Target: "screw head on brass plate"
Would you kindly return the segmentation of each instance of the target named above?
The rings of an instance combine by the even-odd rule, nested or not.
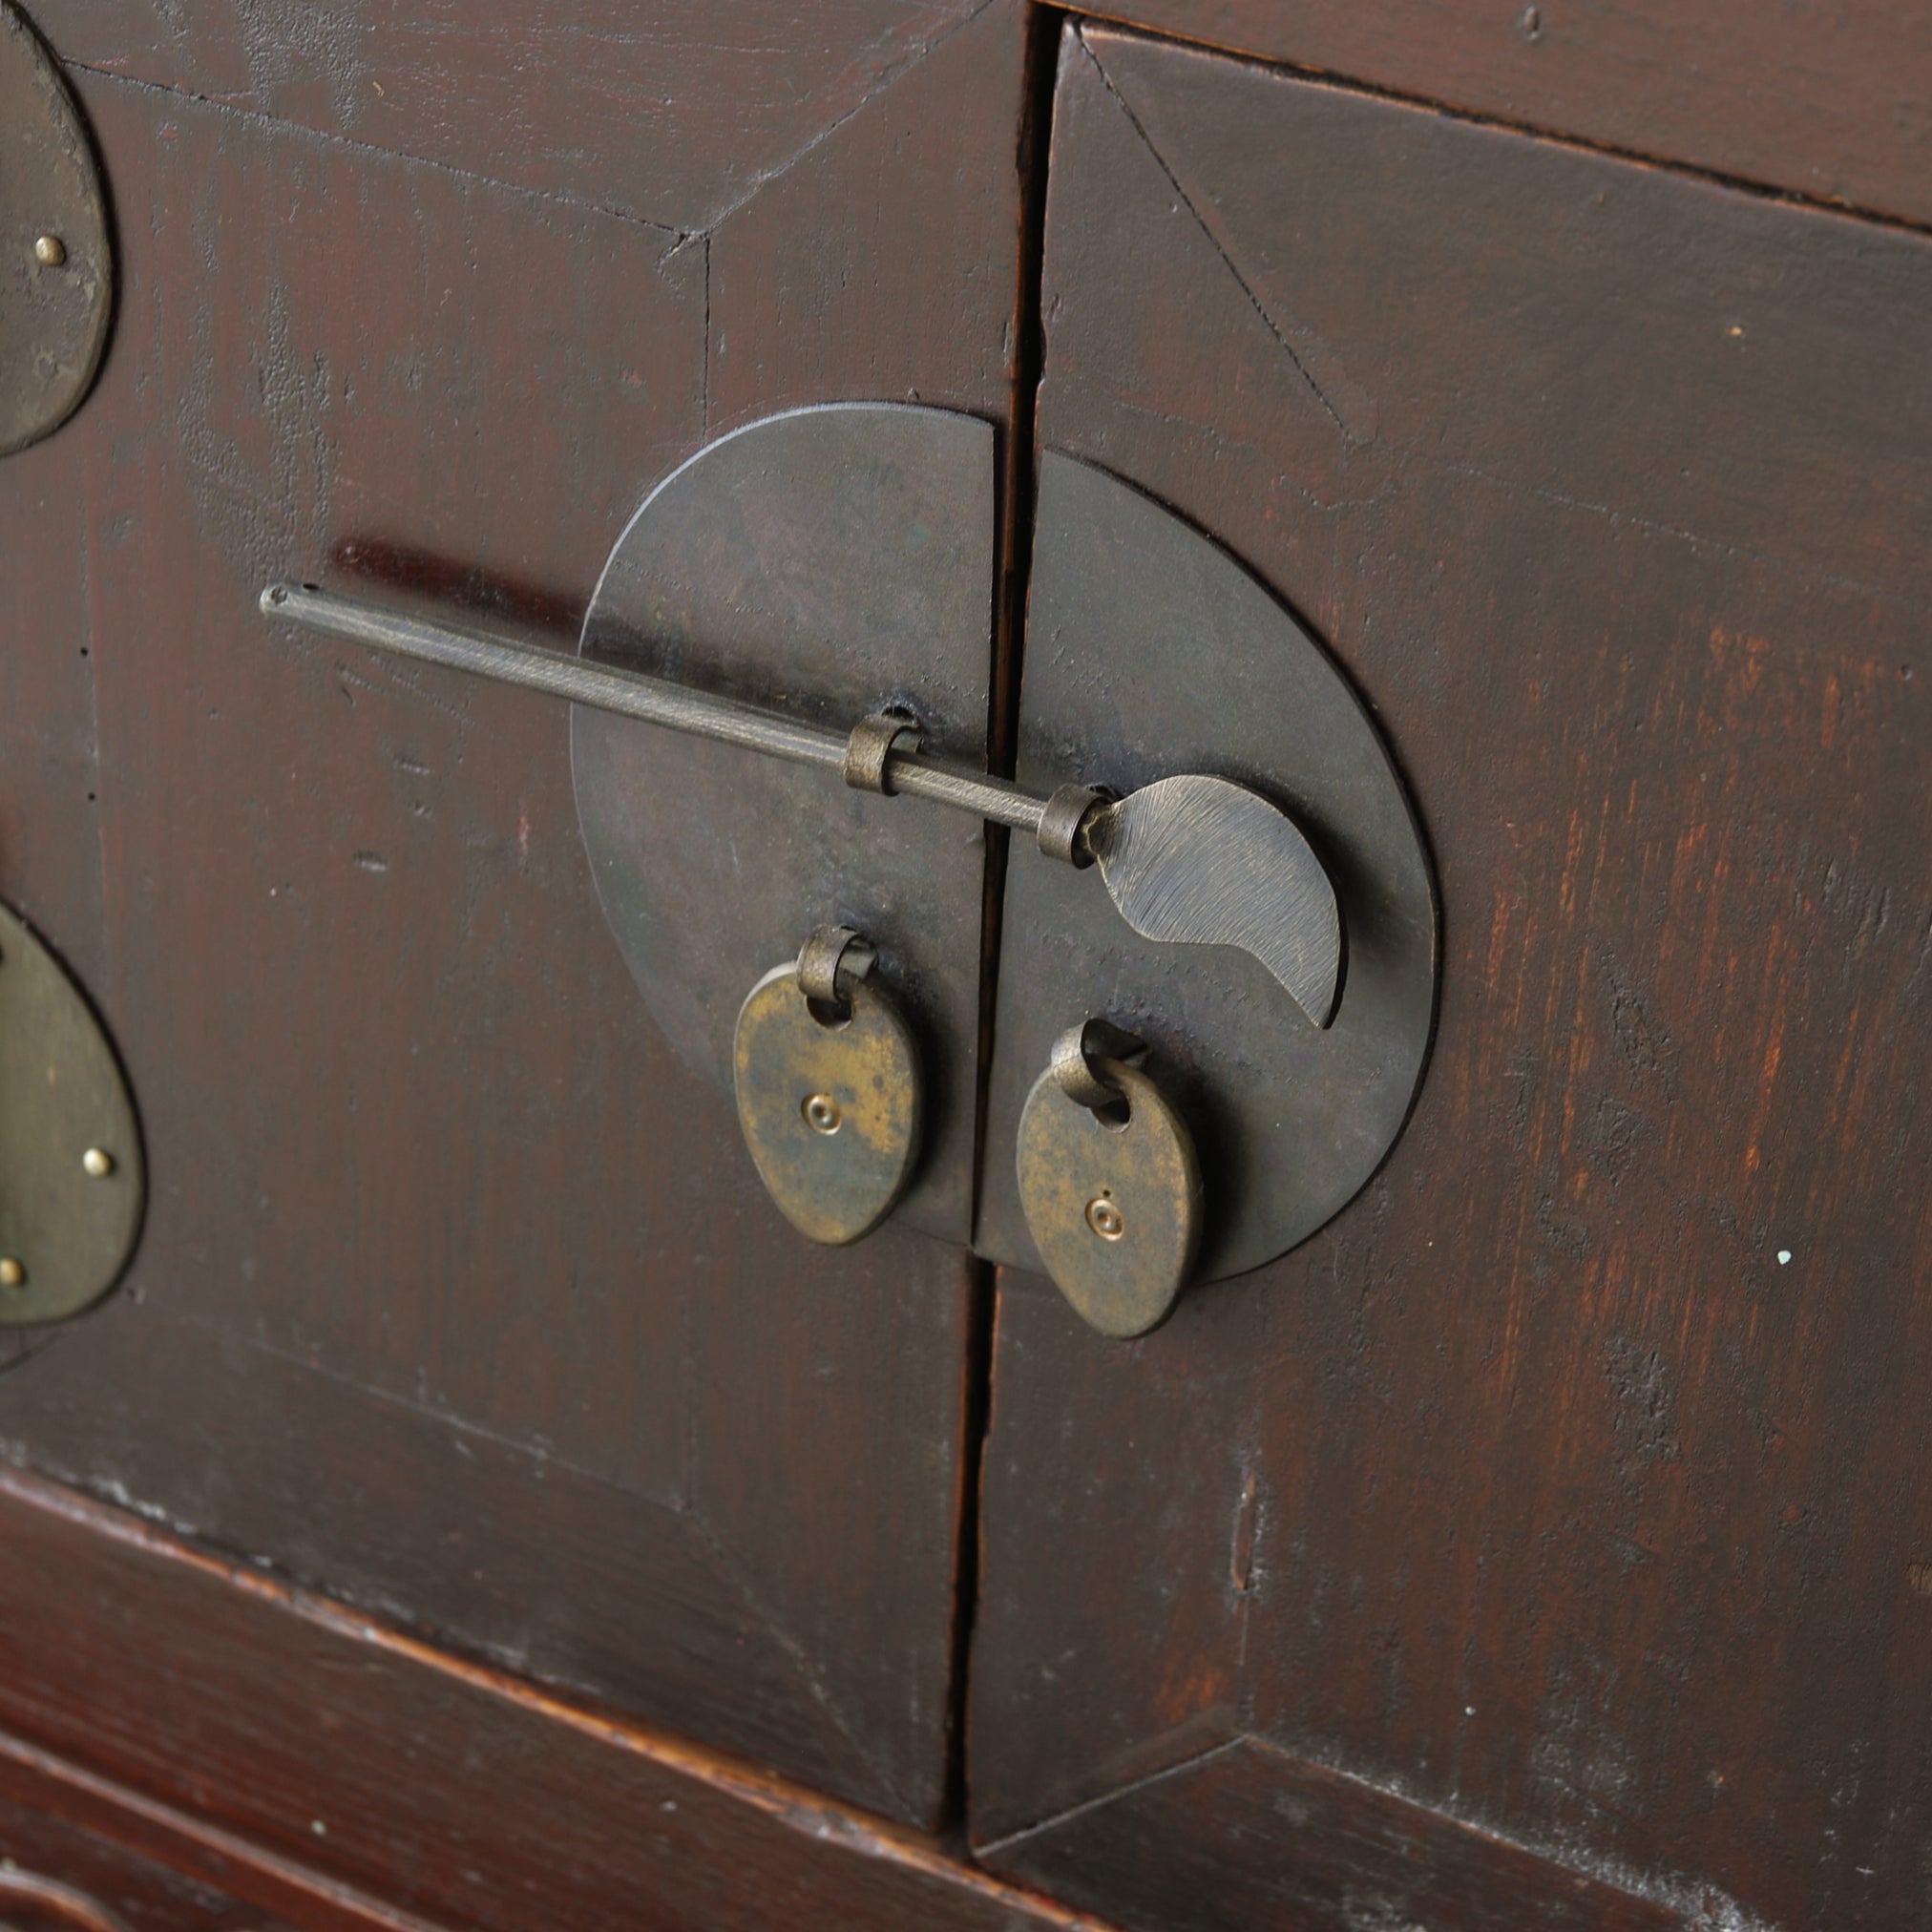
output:
[[[795,964],[788,964],[762,977],[741,1008],[734,1038],[735,1088],[741,1124],[748,1148],[773,1201],[800,1231],[815,1241],[838,1246],[855,1241],[877,1225],[893,1207],[911,1175],[918,1146],[922,1109],[917,1061],[912,1034],[891,1000],[870,981],[854,981],[846,992],[848,1017],[819,1017],[800,986]]]
[[[1202,1227],[1202,1183],[1192,1139],[1185,1124],[1149,1078],[1115,1060],[1097,1059],[1092,1068],[1119,1095],[1126,1118],[1112,1108],[1095,1111],[1067,1096],[1050,1067],[1034,1085],[1021,1115],[1017,1143],[1018,1184],[1029,1231],[1052,1278],[1083,1319],[1103,1334],[1124,1338],[1146,1334],[1167,1315],[1192,1270]]]
[[[82,992],[31,929],[11,910],[0,905],[0,1327],[44,1324],[74,1315],[100,1298],[121,1274],[138,1234],[144,1199],[144,1166],[133,1102],[112,1046]]]
[[[87,131],[56,60],[12,0],[0,0],[0,457],[29,446],[59,426],[85,397],[102,359],[113,307],[113,263],[104,186]]]

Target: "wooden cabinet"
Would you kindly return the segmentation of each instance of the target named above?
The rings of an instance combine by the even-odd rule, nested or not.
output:
[[[153,1193],[131,1274],[94,1314],[0,1345],[0,1795],[45,1824],[48,1876],[94,1883],[76,1831],[290,1924],[1277,1927],[1889,1927],[1926,1923],[1923,1730],[1932,1535],[1920,1476],[1927,786],[1931,56],[1907,15],[1685,18],[1660,5],[1460,10],[1154,3],[1103,19],[1009,3],[188,10],[37,0],[95,137],[115,205],[119,298],[99,385],[64,430],[0,464],[0,890],[67,958],[112,1025],[142,1110]],[[1050,1286],[894,1227],[843,1251],[806,1245],[759,1191],[727,1102],[676,1063],[606,932],[577,832],[564,716],[518,697],[263,629],[255,593],[286,573],[570,643],[602,559],[649,489],[710,438],[787,407],[849,398],[937,404],[996,425],[1002,524],[990,672],[1000,757],[1024,723],[1027,522],[1037,453],[1060,450],[1123,476],[1223,544],[1332,650],[1395,754],[1435,862],[1443,938],[1436,1042],[1411,1124],[1370,1187],[1321,1233],[1265,1270],[1190,1292],[1164,1329],[1124,1344],[1082,1328]]]
[[[1928,1038],[1923,530],[1932,494],[1932,250],[1920,236],[1176,46],[1092,28],[1062,51],[1046,214],[1040,441],[1120,471],[1217,534],[1324,637],[1376,710],[1412,786],[1438,864],[1445,947],[1434,1058],[1403,1141],[1350,1212],[1277,1265],[1192,1293],[1166,1330],[1123,1351],[1096,1349],[1041,1284],[1008,1282],[1000,1300],[972,1697],[976,1822],[999,1865],[1166,1926],[1348,1922],[1354,1897],[1427,1924],[1606,1923],[1540,1895],[1472,1917],[1358,1841],[1412,1834],[1480,1892],[1491,1848],[1439,1837],[1310,1767],[1343,1771],[1662,1901],[1790,1926],[1914,1922],[1927,1796],[1915,1775],[1924,1595],[1912,1581],[1927,1522],[1913,1434],[1921,1292],[1916,1093]]]

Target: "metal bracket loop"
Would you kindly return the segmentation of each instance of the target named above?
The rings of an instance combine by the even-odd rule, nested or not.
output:
[[[1094,1063],[1100,1060],[1136,1065],[1146,1057],[1146,1043],[1102,1018],[1090,1018],[1062,1032],[1054,1041],[1050,1061],[1051,1078],[1061,1092],[1076,1103],[1097,1114],[1118,1108],[1124,1103],[1121,1091]]]
[[[877,960],[876,949],[854,930],[841,926],[821,926],[812,931],[799,952],[795,969],[799,986],[809,1002],[841,1010],[848,1008],[850,985],[868,978]]]
[[[1095,856],[1082,838],[1082,828],[1095,807],[1112,801],[1114,794],[1104,789],[1068,783],[1056,788],[1042,809],[1036,835],[1039,850],[1045,855],[1082,870],[1092,864]]]
[[[913,743],[909,749],[917,750],[922,729],[916,718],[903,708],[889,708],[861,719],[848,738],[843,766],[844,782],[850,787],[887,795],[894,794],[887,773],[888,763],[899,739],[911,736]]]

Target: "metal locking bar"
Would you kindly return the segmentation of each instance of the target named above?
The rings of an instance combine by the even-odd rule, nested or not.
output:
[[[317,633],[450,668],[793,762],[844,772],[851,737],[639,672],[605,665],[451,625],[428,622],[364,600],[296,583],[279,581],[262,592],[262,614]],[[868,788],[924,798],[1037,837],[1057,794],[1046,798],[1011,782],[964,771],[894,745],[882,755],[884,785]],[[899,730],[915,729],[908,719]]]
[[[1161,779],[1120,798],[1076,784],[1043,795],[1009,781],[958,769],[900,745],[917,740],[914,721],[887,713],[864,720],[845,735],[651,676],[421,619],[310,586],[282,580],[262,590],[262,615],[324,635],[793,762],[838,771],[856,788],[926,799],[1033,836],[1042,852],[1079,868],[1094,862],[1118,911],[1139,934],[1160,941],[1233,945],[1257,956],[1317,1027],[1329,1025],[1338,994],[1342,951],[1339,909],[1330,877],[1299,828],[1270,801],[1233,781],[1194,773]]]

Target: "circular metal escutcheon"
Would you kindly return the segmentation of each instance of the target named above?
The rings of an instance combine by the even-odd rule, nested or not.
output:
[[[779,1208],[801,1232],[817,1242],[844,1246],[870,1232],[892,1208],[913,1171],[921,1125],[919,1069],[913,1036],[901,1015],[881,992],[862,981],[851,984],[844,1018],[815,1011],[800,984],[794,964],[768,972],[749,993],[738,1016],[733,1051],[736,1100],[745,1139],[766,1186]]]
[[[1403,1128],[1430,1046],[1438,961],[1434,883],[1419,830],[1386,745],[1349,679],[1266,583],[1181,516],[1114,475],[1050,451],[1040,461],[1017,777],[1039,790],[1075,779],[1104,783],[1125,796],[1197,773],[1237,782],[1281,808],[1306,838],[1331,880],[1346,946],[1332,1022],[1316,1025],[1262,960],[1237,945],[1177,945],[1128,924],[1092,872],[1072,878],[1018,849],[1007,870],[987,1123],[989,1147],[1013,1136],[1038,1073],[1079,1003],[1096,1002],[1152,1050],[1166,1099],[1184,1114],[1214,1192],[1194,1279],[1207,1284],[1251,1270],[1300,1244],[1336,1215],[1370,1180]],[[975,1247],[990,1259],[1022,1270],[1043,1266],[1011,1171],[997,1163],[985,1174]]]
[[[743,427],[702,449],[652,493],[615,546],[584,620],[582,657],[651,674],[843,734],[855,720],[915,699],[925,748],[971,769],[984,768],[996,537],[993,426],[965,414],[903,405],[834,405],[791,411]],[[572,760],[584,845],[607,920],[649,1009],[682,1065],[725,1088],[732,1083],[734,1027],[745,987],[827,920],[863,931],[881,952],[880,976],[918,1035],[927,1115],[924,1150],[897,1212],[912,1227],[961,1245],[972,1237],[985,834],[971,819],[847,786],[839,769],[816,769],[578,706],[572,718]]]
[[[1122,1109],[1092,1110],[1066,1096],[1051,1068],[1035,1082],[1022,1113],[1017,1140],[1017,1168],[1020,1198],[1033,1240],[1053,1279],[1081,1316],[1102,1334],[1124,1338],[1144,1334],[1166,1317],[1192,1270],[1202,1228],[1202,1184],[1193,1143],[1186,1124],[1148,1078],[1114,1060],[1098,1059],[1094,1069],[1120,1096]]]

